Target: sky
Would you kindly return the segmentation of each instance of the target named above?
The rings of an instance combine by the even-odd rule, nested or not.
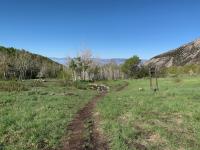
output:
[[[170,50],[200,37],[200,11],[199,13],[200,4],[200,0],[0,0],[0,46],[13,47],[23,49],[49,57],[56,57],[60,58],[69,56],[74,57],[83,49],[91,49],[93,53],[94,57],[105,58],[128,58],[134,55],[138,55],[141,59],[148,59],[163,52]]]

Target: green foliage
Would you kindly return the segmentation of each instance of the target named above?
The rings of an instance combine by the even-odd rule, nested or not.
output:
[[[0,52],[10,55],[15,55],[16,54],[18,50],[12,47],[11,48],[7,48],[0,46]]]
[[[144,66],[140,66],[137,72],[136,73],[136,78],[143,78],[148,76],[149,74],[149,72],[148,67]]]
[[[136,71],[137,73],[138,67],[138,66],[141,61],[138,56],[134,56],[130,58],[125,61],[121,68],[124,73],[131,77],[135,76]]]
[[[72,76],[72,71],[70,69],[66,68],[67,69],[63,69],[60,73],[58,77],[60,79],[62,79],[61,84],[63,84],[65,86],[71,86],[72,84],[72,79],[73,81]]]
[[[161,67],[157,73],[158,76],[163,78],[164,77],[168,76],[167,75],[167,68],[163,67],[162,68]]]
[[[200,74],[200,65],[194,64],[189,64],[191,65],[179,66],[173,66],[165,69],[165,73],[168,75],[196,75]]]
[[[71,70],[76,70],[77,65],[75,61],[75,59],[71,59],[69,63],[69,68],[73,69]]]
[[[63,78],[66,82],[71,81],[72,81],[72,71],[68,70],[64,70],[66,71],[63,71]]]
[[[141,61],[138,56],[134,56],[126,60],[124,64],[121,67],[122,72],[124,72],[126,76],[130,77],[131,78],[142,78],[148,76],[148,68],[144,66],[143,66],[139,63],[141,63]]]

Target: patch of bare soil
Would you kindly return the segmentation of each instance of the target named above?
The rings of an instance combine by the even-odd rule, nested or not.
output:
[[[67,135],[63,138],[61,147],[58,149],[63,150],[109,150],[108,143],[106,140],[100,132],[98,127],[99,123],[99,116],[98,114],[94,115],[94,108],[95,108],[98,101],[106,95],[106,92],[104,92],[99,95],[95,96],[92,100],[87,103],[84,108],[77,112],[76,116],[68,126],[68,128],[69,134]],[[119,91],[126,87],[128,84],[127,82],[126,84],[118,88],[116,91]]]
[[[128,86],[128,82],[125,82],[125,84],[121,86],[119,86],[116,90],[116,91],[120,91],[124,89],[124,88]]]
[[[106,93],[103,93],[93,98],[90,102],[86,104],[86,106],[79,111],[78,112],[75,117],[72,121],[68,126],[69,135],[66,137],[70,137],[67,139],[63,139],[62,144],[61,150],[86,150],[108,149],[107,147],[107,143],[101,141],[104,141],[100,139],[99,134],[95,127],[96,127],[95,122],[93,119],[93,111],[97,102],[98,101],[103,97],[104,97]]]

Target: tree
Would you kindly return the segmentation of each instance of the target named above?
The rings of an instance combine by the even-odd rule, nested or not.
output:
[[[141,62],[141,61],[138,56],[134,55],[136,56],[130,57],[132,58],[127,59],[121,67],[122,72],[124,72],[127,76],[128,77],[138,78],[137,77],[137,73],[139,70],[139,65]]]
[[[16,57],[16,64],[17,68],[19,71],[19,80],[25,79],[27,76],[27,72],[29,67],[30,69],[30,64],[31,60],[30,55],[24,50],[22,50],[20,54],[19,52],[18,55]]]
[[[72,75],[75,82],[78,79],[82,80],[86,80],[86,76],[87,74],[87,79],[89,79],[89,71],[91,67],[92,63],[93,62],[91,56],[92,58],[92,54],[90,50],[86,49],[87,50],[82,51],[76,58],[70,59],[68,66],[69,66],[69,69],[71,69],[73,73],[73,75]]]
[[[92,54],[91,50],[87,49],[83,50],[80,54],[81,64],[82,69],[81,78],[83,80],[87,79],[86,78],[86,73],[88,76],[88,74],[87,70],[91,67],[92,61]]]
[[[97,62],[93,61],[92,61],[89,68],[88,69],[88,79],[91,80],[98,80],[100,79],[99,75],[100,76],[99,74],[100,70],[100,66]]]
[[[76,72],[77,68],[76,70],[77,66],[77,65],[74,59],[70,59],[72,60],[69,60],[69,67],[72,71],[72,76],[74,81],[78,80],[77,79],[77,75]]]
[[[4,77],[4,79],[6,79],[6,75],[8,68],[8,59],[5,54],[1,53],[0,54],[0,72],[3,74],[0,74],[0,76]]]
[[[137,73],[137,78],[141,78],[149,76],[149,71],[148,67],[141,65],[139,67],[139,71]]]
[[[0,77],[5,79],[9,79],[17,77],[18,78],[21,80],[22,79],[26,79],[37,78],[35,77],[39,74],[37,73],[43,73],[45,77],[56,77],[59,72],[62,68],[61,67],[63,66],[53,61],[46,57],[45,57],[35,54],[30,53],[24,50],[19,50],[12,48],[10,48],[0,47]]]
[[[75,58],[69,60],[71,61],[68,61],[68,69],[71,69],[72,74],[73,78],[74,81],[79,80],[113,80],[118,79],[123,77],[123,75],[121,71],[121,67],[115,62],[113,61],[109,62],[111,63],[105,64],[98,63],[98,60],[96,60],[92,59],[92,54],[90,50],[88,49],[87,49],[83,51]]]

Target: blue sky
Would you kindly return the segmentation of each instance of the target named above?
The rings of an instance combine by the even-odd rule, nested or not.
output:
[[[200,1],[196,0],[0,0],[0,45],[10,47],[23,48],[32,52],[41,54],[50,57],[58,57],[75,56],[81,49],[88,48],[92,49],[95,57],[106,58],[127,58],[135,54],[144,59],[147,59],[153,56],[191,41],[199,37],[200,37],[200,14],[199,10],[200,6]]]

